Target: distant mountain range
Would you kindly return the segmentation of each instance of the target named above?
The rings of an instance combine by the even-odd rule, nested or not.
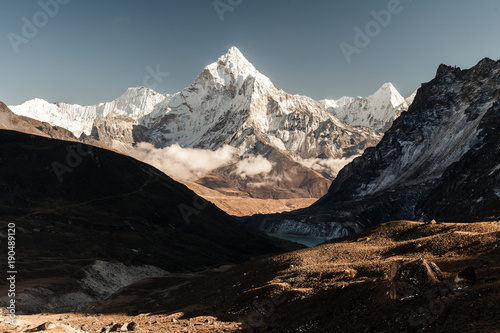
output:
[[[146,87],[129,88],[125,94],[111,102],[90,106],[52,103],[39,99],[34,99],[17,106],[9,106],[13,112],[68,129],[82,139],[93,139],[120,151],[131,154],[149,163],[165,160],[166,150],[157,150],[177,145],[185,149],[200,149],[214,151],[228,147],[229,156],[225,162],[196,179],[200,184],[222,192],[239,192],[257,198],[318,198],[325,194],[331,181],[342,167],[369,147],[375,146],[382,138],[382,134],[403,111],[407,110],[409,104],[390,83],[384,85],[373,95],[366,98],[342,98],[337,101],[315,101],[307,97],[291,95],[276,87],[249,62],[237,48],[233,47],[214,63],[207,66],[189,87],[175,94],[160,94]],[[156,163],[157,167],[175,177],[171,167]],[[148,143],[155,147],[145,146],[139,143]],[[254,171],[242,173],[242,169]]]
[[[391,83],[386,83],[375,93],[365,98],[361,97],[343,97],[337,100],[325,100],[321,101],[330,113],[342,121],[352,126],[363,126],[371,128],[379,132],[385,132],[391,127],[395,119],[399,117],[403,111],[407,111],[415,96],[416,92],[407,98],[403,98]]]
[[[366,149],[362,156],[355,159],[341,171],[333,182],[327,194],[309,208],[279,215],[255,216],[246,220],[248,225],[267,232],[336,237],[359,231],[380,223],[392,220],[452,220],[482,212],[482,219],[494,219],[499,218],[492,206],[487,210],[483,210],[500,199],[500,143],[498,134],[500,130],[500,61],[484,59],[473,68],[466,70],[444,65],[440,66],[434,79],[422,85],[409,109],[397,119],[376,147]],[[492,212],[490,216],[483,216],[486,211]]]

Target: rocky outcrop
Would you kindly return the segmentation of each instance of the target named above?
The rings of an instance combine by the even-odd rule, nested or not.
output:
[[[413,297],[428,292],[431,288],[439,283],[443,280],[443,274],[437,265],[433,262],[429,262],[422,258],[421,259],[404,264],[396,271],[391,283],[390,296],[394,299],[404,299]]]
[[[138,142],[146,141],[147,127],[140,125],[132,118],[109,113],[106,117],[97,119],[94,122],[90,136],[91,137],[113,148],[119,148],[124,146],[131,146],[135,143]]]

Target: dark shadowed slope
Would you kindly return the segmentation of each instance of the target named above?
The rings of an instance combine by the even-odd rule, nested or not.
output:
[[[230,263],[238,263],[256,256],[284,251],[291,243],[280,242],[245,227],[224,212],[156,169],[134,159],[111,151],[74,142],[63,141],[7,130],[0,130],[0,221],[2,237],[6,237],[8,224],[15,231],[16,269],[23,273],[16,285],[20,313],[43,311],[77,310],[95,300],[105,298],[127,284],[148,276],[156,276],[171,272],[190,272]],[[0,249],[1,260],[7,263],[7,246]],[[9,300],[2,296],[0,305],[6,305]],[[1,291],[9,286],[3,281],[0,285]]]
[[[257,255],[279,251],[275,244],[264,235],[248,230],[212,204],[205,202],[185,187],[154,168],[129,157],[106,150],[73,142],[59,141],[12,131],[0,130],[0,212],[3,223],[14,222],[19,230],[18,241],[25,254],[35,249],[40,257],[61,256],[71,258],[101,258],[152,264],[168,270],[195,270],[207,265],[218,265],[228,262],[240,262]]]

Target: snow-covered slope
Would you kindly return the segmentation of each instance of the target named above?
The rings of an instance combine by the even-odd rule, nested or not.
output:
[[[337,100],[323,100],[321,102],[328,111],[342,121],[353,126],[366,126],[380,132],[385,132],[391,127],[394,120],[400,116],[402,112],[406,111],[411,103],[412,99],[406,101],[391,83],[385,83],[381,88],[372,95],[365,98],[361,97],[343,97]]]
[[[418,89],[414,91],[410,96],[405,99],[406,103],[407,103],[408,107],[412,104],[416,96]]]
[[[160,94],[151,89],[140,87],[137,88],[129,88],[123,95],[111,102],[103,103],[97,105],[83,106],[75,104],[57,103],[50,103],[42,99],[36,98],[17,106],[8,106],[14,113],[50,123],[50,124],[63,127],[73,132],[77,137],[83,133],[90,134],[93,124],[96,119],[105,117],[110,113],[129,117],[140,122],[145,115],[154,111],[155,106],[170,96],[168,95]]]

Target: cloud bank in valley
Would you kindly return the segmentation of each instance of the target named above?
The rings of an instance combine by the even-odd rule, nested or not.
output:
[[[228,165],[235,164],[233,173],[242,178],[252,177],[257,175],[266,174],[272,170],[273,166],[268,160],[261,156],[247,155],[240,161],[238,151],[236,148],[226,145],[214,151],[194,148],[184,148],[177,144],[163,148],[156,148],[151,143],[138,143],[132,150],[126,152],[135,158],[153,166],[170,176],[177,179],[193,181],[202,177],[214,170]]]
[[[159,149],[148,143],[138,143],[129,153],[131,156],[151,165],[162,171],[171,177],[184,180],[194,180],[203,176],[213,170],[230,164],[236,161],[238,150],[230,146],[225,146],[213,151],[194,148],[183,148],[177,144],[167,147]]]
[[[349,158],[335,159],[332,158],[328,159],[322,159],[316,158],[306,159],[299,162],[306,167],[310,168],[320,173],[327,173],[330,177],[335,178],[341,169],[354,160],[358,156],[354,156]]]
[[[235,172],[243,179],[250,177],[256,176],[262,174],[267,174],[271,171],[273,167],[272,163],[260,155],[255,156],[249,155],[244,157],[236,166]]]

